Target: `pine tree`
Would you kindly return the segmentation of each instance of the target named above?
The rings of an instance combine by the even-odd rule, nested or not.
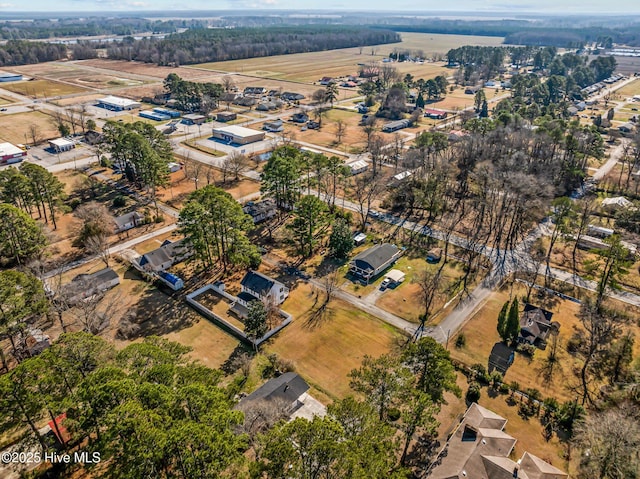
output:
[[[505,328],[505,340],[508,342],[512,342],[516,340],[518,336],[520,328],[519,313],[519,307],[518,300],[515,298],[509,310],[509,311]]]
[[[499,314],[497,322],[497,330],[499,334],[503,341],[507,342],[507,339],[505,335],[507,318],[507,314],[509,307],[509,301],[504,303],[504,304]]]

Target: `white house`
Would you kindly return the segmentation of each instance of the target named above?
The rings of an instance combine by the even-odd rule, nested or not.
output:
[[[365,172],[368,168],[368,163],[363,159],[359,159],[361,160],[357,160],[347,163],[346,162],[346,166],[349,168],[351,176],[352,175],[356,175]]]
[[[115,227],[115,232],[118,233],[126,231],[136,227],[144,223],[144,215],[136,211],[117,217],[114,219]]]
[[[238,297],[238,302],[246,306],[253,300],[259,300],[269,302],[277,306],[283,303],[288,296],[289,290],[285,285],[263,274],[256,271],[250,270],[244,277],[241,282],[242,291]]]

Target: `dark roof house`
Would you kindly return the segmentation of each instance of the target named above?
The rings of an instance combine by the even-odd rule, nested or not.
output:
[[[275,201],[272,199],[267,199],[257,202],[250,202],[246,204],[243,208],[243,212],[251,216],[253,220],[254,224],[256,224],[271,218],[277,214],[277,207]]]
[[[306,113],[302,112],[300,113],[295,113],[292,117],[292,121],[298,123],[305,123],[309,120],[309,116]]]
[[[553,313],[527,303],[524,307],[524,311],[520,320],[520,331],[518,339],[519,342],[525,342],[536,346],[545,349],[548,336],[555,330],[559,329],[559,323],[551,321]]]
[[[115,286],[120,283],[120,279],[117,273],[112,268],[106,268],[91,274],[82,274],[75,276],[71,282],[64,286],[64,293],[70,303],[92,296],[97,293],[105,291]]]
[[[294,372],[287,372],[276,378],[270,380],[252,393],[241,400],[237,407],[241,409],[255,402],[260,401],[282,401],[293,406],[300,397],[309,390],[309,386],[300,375]]]
[[[180,240],[173,242],[167,240],[158,248],[141,256],[139,263],[145,270],[148,270],[158,272],[166,269],[177,263],[186,259],[192,255],[192,251],[187,247],[183,240]]]
[[[252,295],[256,299],[264,301],[269,301],[276,305],[282,304],[289,294],[289,290],[284,284],[257,271],[249,270],[241,281],[242,292]],[[240,302],[247,306],[250,301],[242,301],[242,298],[238,297]]]
[[[400,249],[396,246],[388,243],[383,243],[376,245],[357,255],[350,263],[350,272],[355,275],[360,277],[368,282],[371,279],[379,274],[394,263],[398,259],[402,253]]]

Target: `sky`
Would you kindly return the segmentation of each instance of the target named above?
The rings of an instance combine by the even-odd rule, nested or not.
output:
[[[610,14],[621,13],[640,13],[640,2],[633,0],[614,2],[604,2],[600,0],[511,0],[459,0],[444,3],[440,0],[396,0],[391,3],[387,0],[184,0],[180,1],[172,0],[31,0],[27,2],[16,0],[0,0],[0,11],[27,11],[32,12],[55,11],[61,12],[68,11],[110,11],[163,10],[167,11],[196,9],[200,10],[251,9],[298,9],[384,11],[394,10],[394,12],[423,10],[428,11],[447,10],[471,13],[476,12],[498,11],[515,13],[521,11],[547,12],[557,14],[573,14],[606,12]]]

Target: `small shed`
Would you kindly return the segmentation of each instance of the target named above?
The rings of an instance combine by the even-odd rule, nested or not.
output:
[[[354,235],[353,239],[355,246],[358,246],[363,245],[367,238],[366,234],[362,232],[359,232]]]

